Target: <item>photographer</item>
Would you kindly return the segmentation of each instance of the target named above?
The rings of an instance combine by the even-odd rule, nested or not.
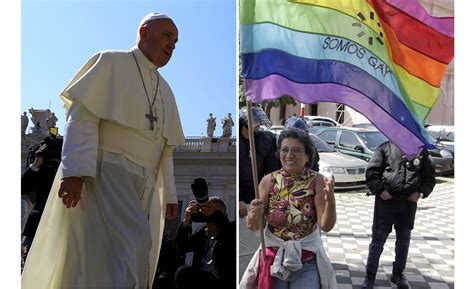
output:
[[[34,149],[30,152],[30,154],[34,160],[30,160],[31,164],[22,175],[21,182],[21,195],[27,195],[35,191],[35,200],[33,208],[28,217],[23,231],[22,250],[23,257],[25,258],[35,235],[42,214],[55,176],[60,162],[62,144],[62,140],[56,139],[54,135],[46,138]]]
[[[191,288],[195,288],[197,284],[205,284],[207,288],[234,288],[236,283],[235,278],[235,272],[236,256],[235,258],[236,232],[235,223],[228,220],[225,204],[219,197],[207,197],[207,184],[205,180],[201,178],[197,178],[191,186],[196,199],[189,202],[187,207],[185,216],[178,228],[176,240],[179,252],[184,255],[189,252],[193,252],[192,266],[183,266],[178,269],[175,276],[176,287],[179,289]],[[194,222],[200,222],[207,224],[198,231],[193,233],[191,224]]]

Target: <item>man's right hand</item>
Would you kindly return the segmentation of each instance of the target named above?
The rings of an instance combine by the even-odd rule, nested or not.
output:
[[[389,192],[387,191],[383,191],[380,195],[380,196],[382,199],[383,200],[388,200],[393,198]]]
[[[191,216],[192,214],[196,214],[199,210],[199,207],[197,201],[193,200],[189,202],[185,212],[185,216],[182,222],[188,225],[191,223]]]
[[[78,203],[81,197],[82,188],[83,184],[83,179],[79,177],[66,177],[61,180],[60,189],[59,187],[58,197],[62,199],[63,204],[68,208],[75,207]]]
[[[41,156],[37,156],[34,161],[33,165],[36,169],[40,169],[41,166],[43,162],[43,157]]]

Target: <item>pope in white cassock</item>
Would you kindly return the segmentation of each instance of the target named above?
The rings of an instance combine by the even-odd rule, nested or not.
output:
[[[165,218],[175,218],[177,214],[177,200],[174,180],[172,152],[175,145],[184,143],[184,138],[174,96],[168,84],[158,73],[158,68],[166,65],[171,57],[178,38],[178,31],[173,21],[164,14],[150,13],[139,24],[137,45],[128,51],[103,51],[96,54],[84,65],[60,95],[67,111],[62,161],[23,271],[22,289],[85,288],[151,288],[156,268]]]

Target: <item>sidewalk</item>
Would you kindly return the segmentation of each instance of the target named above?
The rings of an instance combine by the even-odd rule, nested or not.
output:
[[[419,201],[417,214],[405,274],[412,288],[416,289],[427,288],[454,288],[454,184],[453,179],[439,178],[433,192],[428,198]],[[374,197],[367,197],[364,191],[336,193],[338,222],[331,232],[323,235],[324,244],[335,271],[339,289],[360,288],[365,276],[365,267],[371,235]],[[393,230],[385,245],[384,251],[380,259],[380,264],[374,288],[397,288],[389,280],[394,259],[395,234]],[[245,255],[256,240],[249,241],[249,234],[244,238],[240,238],[240,276],[245,268],[249,258]],[[254,235],[257,239],[259,235]]]

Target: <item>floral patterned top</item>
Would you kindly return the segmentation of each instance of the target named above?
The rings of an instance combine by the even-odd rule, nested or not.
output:
[[[313,232],[317,226],[317,219],[316,208],[314,202],[316,191],[316,180],[317,172],[305,168],[302,174],[294,175],[289,175],[282,170],[272,173],[272,186],[269,193],[269,207],[266,215],[269,228],[272,233],[286,241],[289,240],[296,240],[306,236]]]

